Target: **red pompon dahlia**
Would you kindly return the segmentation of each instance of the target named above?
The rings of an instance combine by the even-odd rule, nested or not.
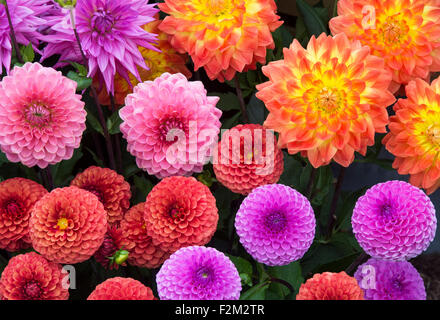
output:
[[[102,204],[95,195],[91,193],[76,187],[58,188],[47,194],[36,203],[31,213],[31,217],[29,223],[29,230],[30,236],[34,249],[40,253],[49,260],[60,263],[67,264],[79,263],[88,259],[96,252],[103,242],[107,229],[107,214]]]
[[[375,132],[385,132],[388,121],[387,107],[395,101],[395,97],[388,89],[392,77],[390,72],[384,69],[384,60],[370,54],[370,47],[362,46],[359,41],[351,42],[344,33],[332,37],[323,33],[316,39],[313,35],[305,50],[298,41],[294,40],[289,48],[284,48],[284,59],[272,62],[262,68],[264,74],[269,77],[269,81],[258,85],[257,97],[263,101],[270,113],[263,125],[279,133],[279,147],[288,149],[289,154],[301,153],[316,168],[328,164],[333,160],[346,167],[352,163],[356,152],[366,155],[367,147],[374,144]]]
[[[217,159],[215,159],[213,167],[217,180],[233,192],[245,195],[249,194],[254,189],[263,185],[277,183],[284,169],[283,153],[277,146],[277,140],[273,131],[265,129],[263,126],[256,124],[248,124],[246,125],[239,125],[229,130],[224,133],[221,140],[218,145]]]
[[[152,242],[152,238],[148,235],[145,222],[143,217],[145,209],[145,203],[140,203],[127,211],[121,223],[121,227],[120,228],[123,235],[122,246],[125,250],[129,251],[128,262],[131,265],[147,268],[157,268],[171,255],[166,251],[162,250],[160,246],[155,246]]]
[[[108,168],[103,168],[92,166],[76,176],[71,183],[71,186],[75,186],[88,191],[96,195],[103,204],[108,216],[108,222],[112,224],[122,219],[123,215],[130,205],[131,192],[129,183],[125,181],[123,176]]]
[[[316,274],[311,278],[307,280],[304,284],[302,284],[296,297],[296,300],[364,300],[364,293],[358,284],[355,278],[349,276],[344,272],[337,273],[325,272],[321,274]]]
[[[56,263],[50,262],[40,255],[34,252],[18,255],[10,259],[8,264],[1,275],[0,284],[2,300],[67,300],[69,296],[69,282],[63,279],[69,275],[62,273],[62,266]]]
[[[10,251],[16,251],[31,247],[28,229],[28,224],[32,209],[36,202],[49,192],[43,186],[31,180],[20,178],[11,178],[0,183],[0,248]]]
[[[166,0],[158,6],[162,11],[169,14],[158,28],[170,35],[172,44],[176,50],[182,53],[188,52],[191,56],[195,66],[195,70],[204,67],[210,79],[216,79],[220,81],[232,79],[236,73],[256,68],[257,63],[266,64],[266,50],[275,48],[271,32],[275,31],[282,23],[276,13],[276,3],[272,0],[209,0],[205,1],[193,0]]]
[[[98,285],[95,289],[89,296],[86,300],[156,300],[151,289],[147,287],[140,282],[134,279],[130,278],[115,277],[109,279]]]
[[[118,269],[119,266],[120,265],[113,260],[109,258],[114,257],[118,250],[122,249],[122,233],[121,229],[114,226],[109,226],[106,235],[105,233],[104,241],[94,255],[95,260],[99,263],[106,269]]]
[[[209,242],[216,230],[218,219],[218,212],[215,199],[208,187],[203,184],[192,177],[187,177],[176,176],[166,178],[157,184],[148,195],[145,204],[144,218],[148,235],[152,238],[153,244],[167,251],[174,252],[183,247],[194,245],[204,245]]]

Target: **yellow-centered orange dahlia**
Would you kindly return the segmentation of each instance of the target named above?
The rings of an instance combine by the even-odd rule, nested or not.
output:
[[[158,6],[162,11],[169,14],[161,24],[159,28],[171,36],[171,43],[177,51],[184,53],[188,52],[194,63],[195,70],[204,67],[209,78],[221,81],[232,79],[236,72],[241,72],[250,69],[255,69],[257,62],[265,64],[266,60],[266,50],[275,48],[271,33],[277,29],[282,23],[276,13],[276,5],[274,0],[166,0]]]
[[[35,203],[48,192],[43,186],[31,180],[23,178],[11,178],[0,183],[0,248],[10,251],[16,251],[31,247],[28,229],[28,224],[32,209]]]
[[[158,34],[158,39],[157,48],[160,49],[160,52],[141,47],[139,49],[149,69],[138,68],[139,74],[142,81],[153,80],[166,72],[173,74],[176,73],[182,73],[189,79],[192,75],[186,66],[187,56],[179,53],[172,47],[169,41],[169,36],[164,32],[160,31],[158,27],[163,20],[155,20],[143,26],[144,30],[151,33]],[[117,73],[114,80],[115,90],[114,96],[116,105],[120,106],[125,104],[124,102],[127,95],[133,92],[133,87],[137,85],[139,82],[134,75],[129,74],[131,85],[123,77],[118,74]],[[106,105],[110,105],[110,98],[105,87],[99,90],[99,99],[101,104]],[[99,87],[98,81],[96,81],[94,86]]]
[[[394,75],[390,88],[394,93],[402,84],[406,84],[411,80],[417,78],[427,78],[430,71],[440,71],[440,8],[438,0],[339,0],[338,5],[338,16],[332,19],[329,24],[332,34],[345,33],[351,39],[360,40],[363,45],[369,45],[372,54],[384,58],[386,67]]]
[[[385,132],[388,121],[387,107],[395,101],[393,94],[387,89],[391,80],[391,72],[384,70],[384,60],[370,54],[370,48],[362,45],[359,41],[351,42],[343,33],[333,37],[322,34],[316,39],[313,35],[305,50],[295,38],[290,48],[284,48],[284,59],[270,63],[263,68],[263,72],[270,80],[257,86],[257,97],[263,101],[270,112],[264,124],[268,128],[280,133],[278,142],[279,148],[287,148],[290,154],[300,153],[308,158],[311,164],[316,167],[328,164],[332,159],[344,166],[348,166],[354,159],[354,152],[366,153],[367,146],[373,145],[375,132]]]
[[[389,131],[383,140],[386,149],[396,157],[392,166],[402,175],[410,174],[410,183],[415,186],[425,188],[428,194],[435,191],[440,185],[440,80],[438,77],[431,85],[420,79],[411,82],[405,87],[407,99],[401,99],[394,105],[395,115],[390,118]]]
[[[148,235],[145,222],[143,216],[145,209],[145,203],[141,203],[128,210],[125,214],[120,227],[123,236],[121,241],[121,245],[125,250],[129,251],[128,262],[131,265],[147,268],[157,268],[170,256],[169,252],[162,250],[160,246],[155,246],[152,242],[152,238]]]
[[[123,215],[130,205],[131,192],[129,183],[125,181],[124,177],[113,170],[106,168],[91,166],[81,173],[80,173],[71,181],[71,186],[75,186],[88,191],[96,195],[103,204],[108,216],[108,222],[112,224],[121,220]]]

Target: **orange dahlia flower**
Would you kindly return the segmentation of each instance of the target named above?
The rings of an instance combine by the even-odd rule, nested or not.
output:
[[[48,192],[43,186],[31,180],[23,178],[11,178],[0,183],[0,248],[10,251],[16,251],[31,247],[28,229],[28,225],[31,211],[35,203]]]
[[[192,75],[186,66],[187,56],[178,53],[171,45],[169,41],[169,36],[157,28],[163,20],[156,20],[144,25],[143,29],[151,33],[158,34],[158,44],[155,46],[161,51],[159,52],[142,47],[138,47],[149,69],[138,68],[139,74],[142,81],[153,80],[166,72],[173,74],[176,73],[182,73],[189,79]],[[125,104],[125,97],[129,94],[133,92],[133,86],[137,85],[139,82],[134,75],[129,74],[131,84],[118,74],[117,73],[114,80],[115,86],[115,91],[114,95],[116,104],[120,106]],[[110,105],[110,98],[105,87],[99,90],[99,99],[101,104],[106,105]],[[98,80],[94,85],[99,88]]]
[[[219,216],[216,204],[216,200],[207,186],[198,181],[193,177],[172,176],[164,179],[157,184],[148,195],[146,201],[145,206],[144,217],[147,234],[152,238],[153,244],[161,248],[172,253],[183,247],[195,245],[204,245],[210,241],[213,235],[216,230]]]
[[[316,274],[311,278],[307,280],[304,284],[302,284],[296,297],[296,300],[364,300],[364,293],[358,284],[356,279],[347,275],[345,272],[335,273],[325,272],[321,274]]]
[[[410,174],[410,183],[415,186],[425,188],[428,194],[435,191],[440,185],[440,80],[438,77],[431,85],[420,79],[411,82],[405,87],[407,99],[401,99],[394,105],[395,115],[390,118],[389,132],[382,141],[386,149],[396,157],[392,166],[402,175]]]
[[[1,300],[67,300],[69,296],[68,288],[63,286],[63,280],[68,274],[63,274],[61,265],[56,263],[50,262],[40,255],[34,252],[21,254],[14,257],[9,260],[8,264],[1,274],[0,284]]]
[[[122,239],[123,237],[121,229],[114,225],[111,226],[108,226],[107,232],[101,245],[98,250],[94,253],[94,257],[96,261],[102,265],[106,269],[110,269],[110,270],[119,268],[119,264],[109,258],[113,257],[118,250],[122,249]]]
[[[257,62],[265,64],[266,60],[266,50],[275,48],[271,33],[277,29],[282,23],[276,13],[276,3],[272,0],[208,0],[204,1],[194,0],[166,0],[158,6],[162,11],[169,14],[161,24],[159,28],[171,36],[171,43],[175,49],[182,53],[188,52],[194,63],[195,70],[204,67],[209,78],[221,81],[232,79],[237,71],[241,72],[250,69],[255,69]]]
[[[96,252],[103,242],[107,229],[107,215],[102,204],[95,195],[91,193],[76,187],[57,188],[47,194],[38,201],[33,208],[29,222],[29,232],[33,247],[37,251],[47,259],[51,261],[66,264],[72,264],[82,262],[88,259]]]
[[[123,215],[130,205],[131,192],[129,183],[125,181],[124,177],[113,170],[106,168],[91,166],[83,172],[78,174],[71,182],[71,186],[75,186],[88,191],[96,195],[103,204],[108,216],[108,222],[112,224],[121,220]]]
[[[262,69],[264,74],[269,77],[269,81],[257,86],[257,97],[263,101],[270,112],[264,124],[268,128],[280,133],[278,144],[280,148],[287,148],[290,154],[294,154],[298,152],[307,157],[314,167],[326,165],[333,159],[343,166],[348,166],[354,159],[354,152],[366,153],[367,146],[373,145],[375,132],[386,132],[388,117],[386,107],[395,101],[393,94],[387,90],[391,80],[391,72],[384,70],[384,60],[370,54],[370,48],[363,46],[358,41],[352,42],[342,33],[333,37],[322,34],[318,38],[312,37],[306,50],[295,39],[290,47],[284,49],[284,59],[270,63]]]
[[[427,78],[430,71],[440,71],[440,8],[437,0],[428,1],[424,0],[339,0],[338,5],[338,16],[332,19],[329,24],[332,34],[344,33],[351,39],[360,40],[363,45],[367,45],[372,49],[371,53],[379,57],[384,57],[386,68],[392,72],[393,78],[390,88],[393,92],[397,91],[401,84],[405,84],[416,78]]]
[[[145,207],[145,203],[140,203],[127,211],[121,223],[121,231],[123,235],[121,243],[122,247],[129,252],[128,263],[135,266],[147,268],[158,268],[170,255],[170,253],[163,250],[160,247],[153,245],[151,237],[148,234],[146,228],[146,224],[143,218]]]
[[[147,287],[140,282],[134,279],[130,278],[115,277],[109,279],[98,285],[95,289],[89,296],[86,300],[156,300],[151,289]]]

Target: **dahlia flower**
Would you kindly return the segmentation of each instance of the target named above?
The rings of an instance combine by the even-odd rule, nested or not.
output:
[[[217,180],[233,192],[245,195],[249,194],[252,190],[259,186],[278,182],[284,168],[283,152],[277,146],[277,141],[273,132],[265,129],[260,125],[254,124],[249,124],[245,125],[239,125],[223,133],[222,140],[218,143],[217,154],[218,157],[214,163],[213,167]]]
[[[141,82],[137,66],[146,69],[148,68],[137,46],[153,50],[157,50],[154,45],[157,39],[156,35],[143,30],[142,26],[154,20],[154,16],[158,11],[154,4],[147,4],[148,0],[78,0],[74,10],[75,21],[82,48],[88,60],[89,77],[98,77],[105,85],[108,92],[114,93],[114,77],[117,72],[128,80],[128,73],[132,74]],[[43,38],[48,42],[42,60],[54,54],[61,54],[60,61],[66,61],[70,60],[81,62],[81,54],[73,31],[68,9],[62,9],[64,14],[56,18],[49,34]]]
[[[364,291],[366,300],[426,300],[426,293],[423,280],[415,268],[408,261],[393,261],[379,260],[372,258],[365,263],[359,266],[354,276],[358,282],[360,286]]]
[[[36,165],[42,168],[71,158],[75,149],[79,147],[83,133],[85,129],[86,113],[81,97],[75,93],[77,84],[54,69],[44,67],[37,63],[27,63],[22,67],[15,67],[10,76],[4,77],[0,84],[0,147],[10,162],[20,162],[26,166],[31,167]]]
[[[330,20],[329,24],[332,34],[345,33],[349,39],[358,40],[371,48],[371,54],[383,58],[385,62],[385,68],[391,72],[393,80],[390,86],[391,91],[396,92],[401,84],[405,84],[416,78],[428,78],[430,71],[440,71],[440,5],[434,1],[418,0],[340,0],[338,4],[338,16]]]
[[[392,260],[407,260],[415,257],[426,250],[435,235],[437,221],[434,207],[428,196],[421,190],[403,181],[390,181],[377,184],[368,190],[365,195],[359,198],[355,206],[352,217],[352,226],[356,239],[367,254],[374,258]]]
[[[138,68],[141,81],[153,80],[166,72],[173,74],[176,73],[182,73],[189,79],[192,74],[185,65],[188,56],[177,53],[171,45],[169,41],[169,36],[165,33],[159,30],[158,26],[163,21],[157,20],[149,23],[143,26],[143,29],[154,34],[158,34],[158,41],[157,48],[161,51],[156,51],[140,47],[138,47],[149,69]],[[131,81],[129,82],[121,76],[116,74],[114,82],[115,82],[115,88],[114,97],[116,105],[120,106],[125,104],[125,99],[127,95],[133,92],[133,86],[137,85],[139,82],[131,73],[129,76]],[[99,90],[99,100],[102,105],[110,105],[110,98],[106,89],[95,84]]]
[[[86,300],[155,300],[152,290],[144,285],[140,282],[134,279],[130,278],[115,277],[109,279],[98,285],[95,289],[89,296]]]
[[[17,43],[26,46],[30,44],[36,49],[39,43],[41,36],[38,30],[41,26],[46,24],[45,20],[40,17],[48,9],[47,0],[15,0],[13,1],[8,1],[8,6],[12,24]],[[5,6],[4,4],[0,4],[0,68],[5,67],[7,73],[9,73],[11,62],[12,49],[13,45],[10,37],[11,32]]]
[[[113,170],[106,168],[92,166],[76,176],[71,183],[71,186],[75,186],[93,193],[97,196],[99,200],[103,203],[104,207],[107,212],[108,222],[112,224],[121,220],[123,215],[130,205],[131,192],[129,183],[125,181],[124,177]]]
[[[0,183],[0,248],[10,251],[17,251],[21,249],[25,249],[31,247],[28,229],[29,218],[34,204],[48,192],[42,185],[30,180],[22,178],[11,178]]]
[[[210,80],[216,79],[220,81],[231,80],[237,71],[240,72],[256,68],[257,63],[266,64],[266,50],[275,48],[271,33],[283,23],[276,14],[276,3],[272,0],[235,0],[229,1],[211,0],[203,2],[192,0],[166,0],[158,6],[162,11],[169,14],[158,28],[170,35],[172,46],[181,53],[189,53],[194,63],[195,70],[204,67]]]
[[[66,264],[72,264],[81,262],[87,260],[96,252],[103,242],[107,229],[107,214],[102,204],[95,195],[91,193],[76,187],[68,187],[56,189],[47,194],[36,203],[32,211],[29,223],[29,232],[33,247],[37,251],[50,261]]]
[[[156,276],[157,288],[160,299],[165,300],[238,300],[242,289],[240,276],[236,268],[229,258],[222,253],[213,248],[197,246],[184,247],[172,254],[170,258],[166,260]]]
[[[395,115],[390,118],[389,133],[383,140],[387,150],[395,156],[393,167],[398,170],[399,174],[405,175],[410,174],[410,183],[415,186],[424,188],[429,195],[436,190],[440,185],[440,162],[439,158],[440,152],[440,79],[433,80],[431,86],[419,78],[411,82],[406,87],[406,91],[407,99],[401,99],[394,105]]]
[[[137,165],[148,172],[148,174],[156,176],[160,179],[174,175],[189,175],[195,172],[201,172],[211,155],[211,147],[218,135],[221,124],[219,120],[222,113],[215,106],[220,98],[208,96],[201,81],[188,81],[184,75],[164,73],[153,81],[147,81],[136,86],[133,94],[128,95],[126,99],[126,106],[121,109],[119,113],[123,121],[120,127],[122,133],[128,144],[128,150],[136,159]]]
[[[145,204],[144,219],[147,233],[152,239],[153,244],[165,251],[174,252],[184,246],[199,245],[204,245],[209,242],[216,230],[218,219],[218,211],[216,205],[216,200],[210,191],[208,187],[203,184],[192,177],[185,177],[175,176],[164,179],[156,185],[148,195]]]
[[[271,266],[284,265],[301,258],[310,247],[314,239],[316,223],[314,213],[309,201],[297,191],[287,186],[279,184],[272,184],[259,187],[253,190],[243,201],[236,215],[235,222],[235,227],[241,243],[248,253],[257,261]]]
[[[145,207],[145,203],[140,203],[129,210],[125,214],[120,227],[123,237],[121,241],[121,244],[125,250],[129,251],[128,262],[131,265],[146,268],[157,268],[171,255],[167,252],[162,250],[160,246],[153,245],[151,237],[148,234],[146,228],[146,224],[143,218]]]
[[[364,292],[359,286],[355,278],[349,276],[344,272],[337,273],[325,272],[321,274],[316,274],[311,278],[307,280],[304,284],[302,284],[296,297],[296,300],[364,300]]]
[[[50,262],[40,255],[34,252],[22,254],[13,257],[9,260],[8,264],[1,274],[0,284],[3,300],[67,300],[69,296],[69,290],[64,286],[70,284],[66,281],[64,285],[64,279],[68,274],[63,274],[61,265],[56,263]]]
[[[322,34],[316,39],[313,35],[306,49],[302,48],[298,41],[294,40],[289,49],[284,48],[284,59],[270,63],[262,69],[264,74],[269,77],[269,81],[257,86],[257,97],[263,101],[270,112],[263,125],[280,133],[278,145],[282,148],[287,148],[290,154],[301,152],[315,168],[327,164],[333,159],[343,166],[348,166],[354,159],[354,152],[366,153],[367,146],[374,145],[374,132],[386,132],[388,117],[386,107],[394,102],[395,98],[387,89],[391,80],[391,72],[384,70],[384,60],[370,54],[370,49],[356,41],[351,43],[343,33],[333,37]]]
[[[97,251],[93,255],[96,261],[102,265],[106,269],[118,269],[119,265],[114,260],[110,260],[111,257],[114,257],[118,250],[122,249],[122,242],[123,234],[121,229],[114,226],[109,226],[106,235],[105,233],[104,239],[101,245]]]

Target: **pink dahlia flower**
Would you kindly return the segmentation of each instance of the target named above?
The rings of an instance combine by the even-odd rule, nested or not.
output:
[[[212,148],[215,144],[221,125],[220,121],[221,111],[215,107],[220,98],[208,96],[201,81],[189,81],[182,73],[174,74],[164,73],[153,81],[148,81],[138,84],[134,89],[134,93],[127,96],[126,101],[126,106],[120,110],[120,115],[123,121],[120,128],[128,144],[128,150],[136,159],[138,167],[147,171],[150,175],[154,175],[161,179],[165,177],[177,175],[186,176],[203,170],[203,166],[208,160],[212,153]]]
[[[22,67],[15,67],[10,76],[4,77],[0,84],[0,147],[10,162],[20,162],[29,167],[37,165],[41,168],[71,158],[75,149],[79,147],[83,132],[85,130],[86,112],[80,95],[75,94],[77,83],[65,77],[59,72],[51,68],[46,68],[37,63],[27,63]]]
[[[427,249],[434,238],[437,224],[434,206],[427,195],[420,189],[402,181],[389,181],[384,183],[380,183],[367,190],[366,194],[358,199],[352,215],[352,225],[355,236],[361,247],[373,258],[389,260],[407,260],[415,257]]]
[[[137,66],[149,70],[138,47],[142,47],[152,50],[159,51],[154,45],[157,41],[157,35],[145,31],[142,26],[154,20],[154,16],[159,10],[155,8],[156,4],[148,4],[148,0],[78,0],[74,10],[75,23],[83,50],[88,60],[89,77],[97,77],[105,83],[107,91],[114,93],[114,77],[117,72],[129,81],[128,72],[132,74],[141,82]],[[71,60],[81,62],[81,56],[70,20],[70,12],[66,9],[61,9],[65,15],[56,15],[52,20],[53,24],[50,34],[43,39],[48,42],[42,60],[54,54],[61,54],[60,61]]]
[[[8,1],[8,6],[15,35],[18,44],[27,45],[31,42],[36,50],[41,35],[37,30],[42,26],[46,24],[46,21],[40,17],[48,8],[47,0],[15,0],[13,1]],[[0,4],[0,69],[3,65],[8,73],[10,69],[11,61],[12,44],[10,36],[11,32],[6,11],[4,4]]]

